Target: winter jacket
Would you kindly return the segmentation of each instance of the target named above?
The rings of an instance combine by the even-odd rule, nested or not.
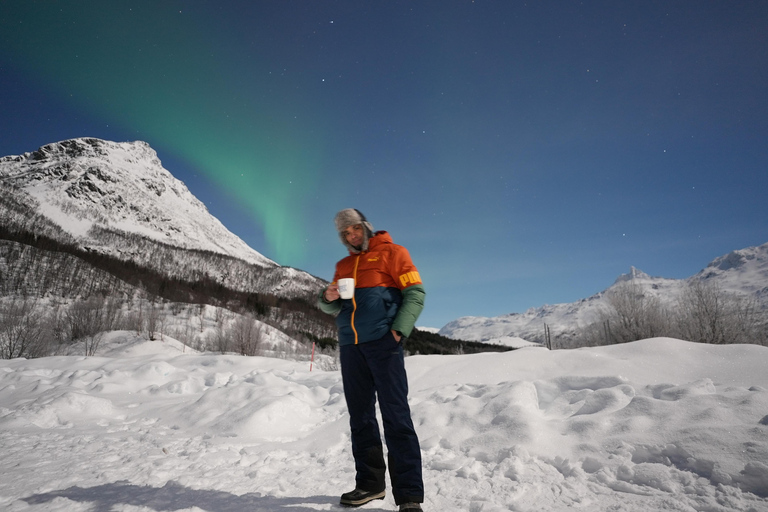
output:
[[[407,249],[394,243],[387,231],[378,231],[369,240],[368,250],[358,253],[352,253],[337,263],[334,280],[351,277],[355,279],[355,291],[353,299],[339,299],[328,303],[324,298],[325,288],[321,292],[318,302],[320,309],[329,314],[338,314],[336,318],[340,345],[357,344],[381,339],[390,330],[398,331],[405,337],[409,336],[424,305],[425,291],[417,269],[412,262]]]

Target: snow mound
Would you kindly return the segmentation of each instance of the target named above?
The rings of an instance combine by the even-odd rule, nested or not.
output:
[[[710,346],[659,337],[618,346],[556,351],[533,347],[506,353],[407,357],[412,414],[421,441],[428,510],[506,511],[511,510],[715,510],[725,512],[768,510],[768,372],[768,348],[752,345]],[[355,479],[340,372],[309,370],[309,364],[268,358],[185,353],[171,340],[146,342],[120,331],[106,340],[98,357],[65,356],[0,362],[0,438],[4,476],[0,484],[0,508],[11,511],[64,510],[163,510],[172,502],[175,510],[330,510]],[[382,508],[395,509],[392,498],[387,496]]]

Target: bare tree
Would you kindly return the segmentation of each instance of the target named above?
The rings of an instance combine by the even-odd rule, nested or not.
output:
[[[716,283],[693,279],[681,292],[674,310],[663,307],[657,298],[647,296],[638,284],[629,282],[613,289],[607,297],[608,307],[598,320],[582,329],[575,341],[581,346],[619,343],[660,336],[668,336],[696,342],[716,344],[731,343],[744,343],[765,344],[767,339],[766,328],[766,311],[760,307],[756,297],[725,292]]]
[[[44,316],[36,307],[36,301],[26,298],[14,298],[0,306],[0,359],[10,359],[20,357],[33,357],[44,355],[45,328],[43,320]]]
[[[226,319],[223,308],[218,308],[215,312],[214,343],[218,351],[223,354],[231,350],[231,333],[224,326]]]
[[[145,324],[145,300],[142,295],[138,300],[138,307],[133,309],[135,310],[132,313],[132,320],[133,328],[136,332],[137,336],[141,336],[144,330]]]
[[[197,305],[199,321],[200,323],[200,332],[201,334],[204,330],[205,317],[206,305],[201,303]]]
[[[264,326],[261,322],[257,322],[254,318],[248,315],[241,315],[234,323],[232,330],[232,340],[235,346],[241,355],[253,356],[259,353],[260,348],[263,337]]]
[[[607,296],[610,309],[600,320],[600,329],[605,336],[607,342],[622,343],[660,336],[669,331],[669,313],[662,305],[658,298],[647,295],[641,286],[632,280],[622,284],[610,291]]]
[[[760,343],[764,342],[762,326],[765,313],[761,311],[755,298],[725,292],[715,283],[699,280],[690,282],[681,295],[679,302],[679,315],[677,326],[681,338],[693,341],[716,344],[733,343]]]
[[[50,337],[51,344],[55,343],[57,352],[61,346],[66,345],[68,341],[66,320],[63,311],[65,308],[60,304],[54,304],[49,310],[47,321],[48,333]]]
[[[135,331],[137,335],[141,335],[144,330],[144,315],[142,310],[144,306],[140,300],[137,305],[134,305],[123,317],[119,329],[126,330]]]
[[[118,322],[120,309],[116,304],[117,298],[104,298],[97,296],[92,296],[87,299],[75,301],[69,308],[65,314],[65,320],[68,326],[69,336],[72,341],[82,340],[85,345],[85,355],[90,356],[94,355],[106,331],[112,330]]]
[[[160,301],[156,296],[152,296],[147,302],[146,326],[148,339],[152,341],[156,340],[162,319],[162,314],[163,306]]]
[[[766,345],[768,332],[765,327],[768,327],[768,311],[761,308],[757,297],[753,296],[741,296],[733,295],[734,305],[733,315],[737,329],[732,335],[732,343],[750,343]]]

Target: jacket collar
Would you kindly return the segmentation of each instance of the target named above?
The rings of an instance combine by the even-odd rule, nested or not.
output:
[[[350,248],[350,255],[354,255],[367,252],[375,248],[379,248],[381,245],[394,243],[392,239],[388,232],[384,231],[377,231],[368,241],[368,250],[357,251]]]

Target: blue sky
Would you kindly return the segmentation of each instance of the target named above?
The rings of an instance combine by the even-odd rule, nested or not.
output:
[[[152,1],[110,2],[5,0],[0,7],[0,155],[19,154],[51,142],[82,136],[149,142],[169,169],[230,229],[263,255],[329,280],[344,251],[331,222],[337,210],[353,206],[409,249],[426,285],[428,302],[419,324],[438,327],[461,316],[496,316],[546,304],[575,301],[603,290],[633,265],[652,275],[684,279],[727,251],[768,243],[768,3],[761,1],[536,2],[488,1]]]

